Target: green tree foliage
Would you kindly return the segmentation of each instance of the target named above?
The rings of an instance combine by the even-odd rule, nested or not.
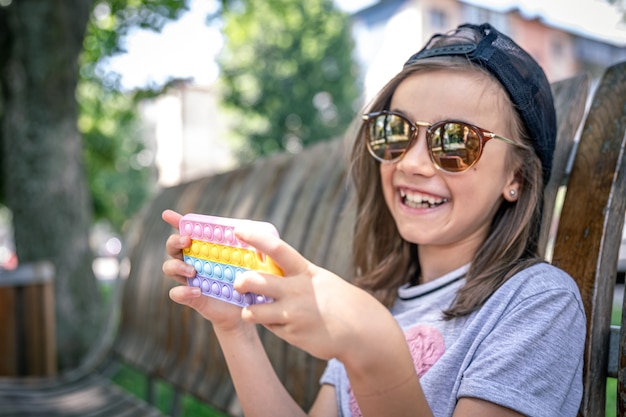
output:
[[[264,1],[242,0],[238,2],[227,2],[222,13],[226,43],[219,60],[221,81],[223,85],[223,102],[227,108],[235,109],[236,121],[232,126],[235,132],[248,141],[247,152],[241,157],[248,158],[281,150],[295,151],[317,141],[330,139],[342,134],[352,120],[357,96],[356,69],[352,58],[353,42],[347,15],[334,7],[332,0],[272,0]]]
[[[129,32],[138,28],[159,31],[169,21],[177,19],[187,8],[186,0],[102,0],[96,2],[88,24],[80,60],[80,75],[77,91],[79,107],[78,127],[83,137],[85,160],[94,215],[94,219],[105,219],[119,232],[140,208],[152,191],[155,177],[152,166],[152,154],[143,141],[138,110],[140,100],[160,94],[167,86],[156,85],[130,92],[122,91],[118,74],[104,71],[103,66],[109,58],[124,51],[123,44],[124,38]]]
[[[85,163],[91,196],[93,210],[95,219],[106,219],[117,231],[121,230],[126,221],[132,218],[146,200],[153,188],[154,181],[151,151],[147,149],[143,141],[136,104],[134,98],[135,94],[124,94],[120,92],[107,90],[98,81],[82,79],[77,88],[77,94],[79,105],[78,127],[83,136]]]

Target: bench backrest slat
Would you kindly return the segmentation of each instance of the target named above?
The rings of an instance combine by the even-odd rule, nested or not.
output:
[[[580,414],[590,417],[604,415],[610,321],[618,258],[626,207],[626,184],[624,174],[624,137],[626,129],[626,62],[607,69],[596,91],[582,131],[560,219],[552,263],[571,274],[577,282],[582,294],[587,316],[588,336],[585,355],[584,384],[586,388]]]

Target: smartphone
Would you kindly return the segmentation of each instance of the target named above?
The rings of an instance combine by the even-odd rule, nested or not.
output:
[[[233,283],[236,277],[247,270],[255,270],[276,275],[283,276],[283,271],[271,258],[247,244],[238,240],[235,236],[234,229],[238,227],[255,228],[279,236],[277,229],[272,223],[250,220],[197,214],[191,213],[183,216],[179,223],[179,231],[181,235],[187,235],[191,237],[191,245],[183,250],[184,261],[194,267],[196,271],[196,276],[187,279],[188,286],[200,287],[202,294],[242,307],[274,301],[260,294],[248,293],[241,294],[233,288]]]

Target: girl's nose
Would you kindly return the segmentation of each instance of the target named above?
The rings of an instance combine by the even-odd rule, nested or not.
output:
[[[406,151],[401,160],[397,162],[397,169],[411,175],[417,175],[430,176],[434,175],[436,168],[430,158],[426,137],[426,129],[422,127],[418,131],[418,137],[413,142],[411,146]]]

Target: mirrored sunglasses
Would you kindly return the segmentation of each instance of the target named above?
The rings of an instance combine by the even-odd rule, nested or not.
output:
[[[511,140],[465,122],[449,120],[440,121],[433,124],[419,121],[412,122],[403,115],[392,111],[381,111],[363,115],[363,121],[366,126],[366,135],[367,147],[371,155],[377,160],[383,162],[398,162],[417,139],[420,127],[426,129],[426,138],[430,157],[435,166],[443,171],[456,173],[464,171],[470,168],[478,162],[486,142],[492,139],[498,139],[516,146],[521,146]]]

